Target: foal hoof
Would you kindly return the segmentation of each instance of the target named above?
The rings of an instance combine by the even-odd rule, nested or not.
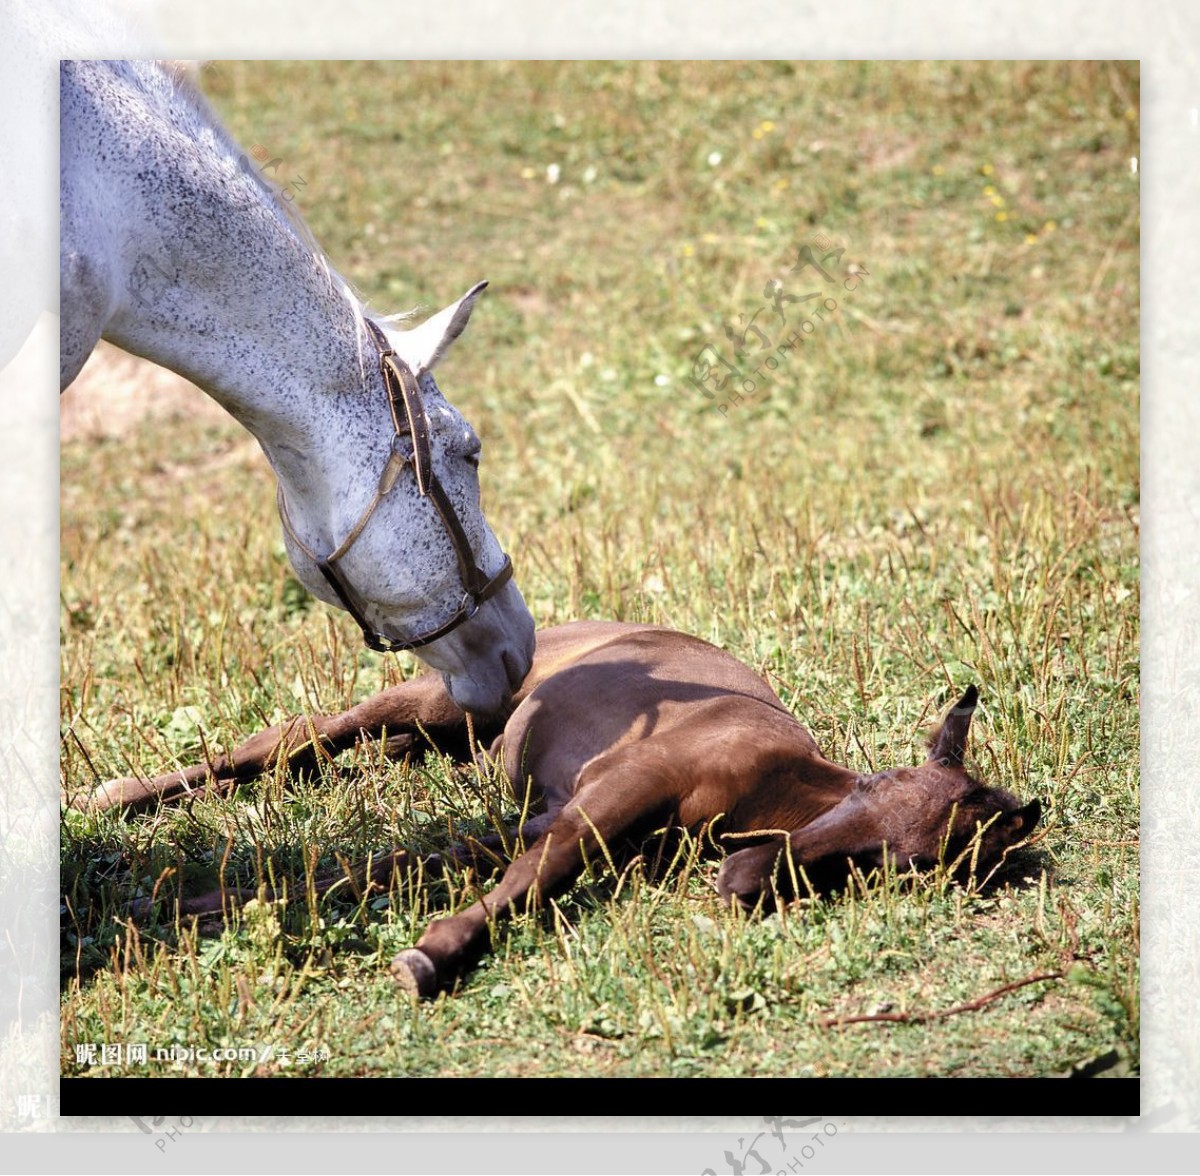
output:
[[[73,798],[68,805],[73,809],[93,813],[136,804],[146,799],[147,791],[144,781],[129,777],[111,780],[98,786],[89,794]]]
[[[418,948],[409,948],[400,953],[391,961],[390,968],[392,976],[403,990],[421,999],[429,999],[436,995],[439,986],[436,968],[428,956]]]

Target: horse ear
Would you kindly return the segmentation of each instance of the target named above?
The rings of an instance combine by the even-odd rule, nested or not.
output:
[[[962,697],[949,712],[941,726],[931,738],[928,761],[938,761],[948,767],[963,767],[969,727],[978,699],[978,689],[971,684]]]
[[[476,300],[489,283],[484,281],[475,285],[459,300],[431,316],[416,328],[403,332],[392,341],[395,349],[419,377],[422,371],[431,371],[466,327]]]

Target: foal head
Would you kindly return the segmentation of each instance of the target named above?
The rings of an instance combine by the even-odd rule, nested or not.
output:
[[[900,870],[931,868],[943,863],[961,877],[986,878],[1013,846],[1026,838],[1042,815],[1037,799],[1023,805],[1008,792],[982,784],[967,773],[964,763],[967,735],[979,692],[971,685],[931,739],[930,753],[922,764],[858,777],[837,803],[786,839],[732,853],[723,863],[716,882],[723,896],[748,908],[773,891],[791,894],[798,866],[820,887],[845,877],[848,859],[863,868],[879,868],[886,862]]]
[[[889,856],[901,869],[911,865],[924,869],[940,863],[954,866],[962,876],[973,873],[984,878],[1002,859],[1009,848],[1026,837],[1039,821],[1042,809],[1036,799],[1024,805],[1006,791],[983,784],[966,772],[965,757],[969,728],[978,699],[978,689],[970,685],[931,738],[927,760],[917,767],[897,769],[862,778],[855,789],[882,841],[874,852],[882,862],[884,842]]]

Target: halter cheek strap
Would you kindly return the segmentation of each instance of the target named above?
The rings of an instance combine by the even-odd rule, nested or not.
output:
[[[514,572],[508,554],[498,572],[490,577],[479,567],[465,530],[433,468],[429,420],[417,380],[411,368],[390,347],[381,329],[369,320],[365,320],[380,354],[380,361],[394,430],[389,455],[371,500],[341,543],[325,557],[320,555],[301,540],[290,520],[282,485],[277,486],[277,500],[282,526],[295,545],[315,564],[344,608],[360,626],[366,646],[376,651],[387,652],[416,649],[440,639],[473,616],[482,603],[494,596],[509,580]],[[382,500],[391,492],[403,471],[411,465],[418,493],[434,505],[453,547],[465,593],[459,607],[448,620],[431,631],[407,640],[389,638],[368,625],[351,589],[336,566],[362,534]]]

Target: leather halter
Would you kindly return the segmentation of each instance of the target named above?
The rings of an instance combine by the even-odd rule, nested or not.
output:
[[[366,646],[381,653],[412,650],[439,640],[473,616],[481,604],[497,593],[514,574],[508,554],[500,570],[490,578],[477,564],[467,534],[432,466],[430,425],[417,379],[409,366],[391,349],[380,327],[365,319],[377,347],[394,429],[389,455],[373,497],[345,538],[330,554],[322,557],[301,540],[290,520],[281,483],[277,489],[277,503],[284,530],[300,550],[313,561],[341,603],[359,625]],[[390,493],[404,469],[411,465],[420,497],[429,499],[436,508],[453,547],[465,593],[459,607],[447,621],[419,637],[398,641],[370,628],[350,588],[336,566],[362,534],[382,500]]]

